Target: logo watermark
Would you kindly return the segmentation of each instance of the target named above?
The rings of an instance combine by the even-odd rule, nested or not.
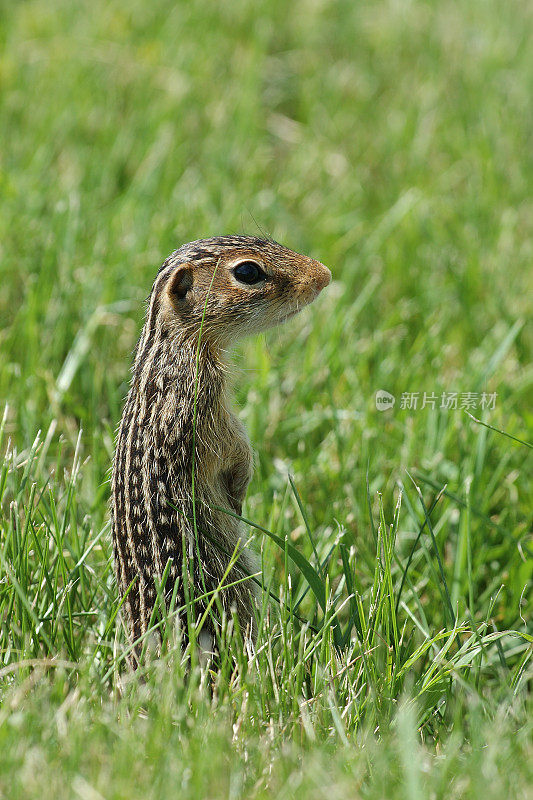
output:
[[[393,407],[396,401],[395,396],[384,390],[377,390],[375,397],[375,402],[377,410],[382,411],[386,410]]]
[[[430,392],[402,392],[400,396],[399,408],[403,410],[420,410],[425,408],[451,410],[494,410],[496,405],[497,393],[475,392],[448,392],[444,391],[440,393]],[[385,411],[395,406],[396,397],[387,391],[380,388],[375,395],[376,410]]]

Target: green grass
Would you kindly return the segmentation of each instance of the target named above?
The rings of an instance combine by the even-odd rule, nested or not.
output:
[[[527,798],[532,786],[532,450],[533,439],[531,333],[533,17],[529,3],[482,0],[430,2],[177,2],[50,3],[33,0],[2,4],[0,64],[0,412],[6,402],[0,451],[0,798],[232,797],[326,798]],[[328,264],[335,280],[314,306],[284,328],[238,346],[234,393],[258,456],[244,512],[262,560],[265,596],[257,653],[248,653],[230,619],[221,637],[221,669],[211,676],[169,636],[162,657],[131,677],[123,666],[125,643],[112,571],[108,515],[108,471],[145,299],[160,262],[179,244],[205,235],[261,231]],[[464,410],[439,408],[442,392],[497,393],[495,408],[470,412],[503,434],[474,422]],[[377,390],[396,395],[394,409],[376,411]],[[420,392],[418,409],[400,407],[405,393]],[[436,407],[421,408],[423,392],[437,395]]]

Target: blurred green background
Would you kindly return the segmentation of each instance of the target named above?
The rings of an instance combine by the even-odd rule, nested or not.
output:
[[[533,440],[531,334],[533,235],[533,7],[530,2],[392,0],[372,2],[329,0],[203,2],[32,0],[0,3],[0,403],[9,403],[5,432],[17,454],[12,469],[23,469],[29,447],[41,430],[41,475],[63,475],[62,458],[71,459],[82,429],[76,515],[96,531],[107,521],[108,477],[115,431],[128,385],[131,354],[142,323],[144,302],[161,261],[184,241],[225,233],[265,234],[330,266],[335,281],[312,307],[286,327],[238,346],[235,397],[257,453],[257,470],[249,491],[246,516],[288,535],[298,548],[311,553],[297,505],[287,500],[287,470],[293,474],[324,556],[341,527],[356,553],[362,582],[371,582],[375,555],[367,507],[381,491],[387,519],[391,519],[399,485],[414,494],[410,474],[420,483],[428,504],[447,485],[436,529],[454,607],[483,620],[495,594],[494,621],[505,628],[530,626],[531,450],[471,421],[462,409],[400,408],[401,393],[497,392],[494,410],[470,409],[474,415],[520,439]],[[422,558],[413,583],[437,631],[444,616]],[[417,530],[414,512],[400,523],[399,548],[404,560]],[[382,388],[396,395],[395,408],[378,412],[374,394]],[[267,560],[278,580],[285,570],[283,557],[267,549]],[[472,564],[467,564],[465,528],[471,521]],[[110,555],[103,543],[91,555],[100,554],[99,570]]]
[[[258,453],[257,503],[262,506],[286,481],[281,462],[305,478],[307,492],[321,522],[334,516],[357,527],[366,503],[365,475],[369,465],[372,489],[390,489],[408,468],[424,466],[436,480],[461,486],[471,472],[479,479],[482,466],[474,444],[487,439],[461,411],[399,409],[402,392],[498,392],[490,422],[524,439],[531,424],[531,306],[533,239],[531,6],[527,3],[504,3],[474,2],[128,3],[24,3],[3,5],[1,68],[3,145],[1,155],[0,397],[9,402],[8,431],[20,448],[54,424],[52,447],[61,434],[72,449],[81,426],[85,454],[92,457],[85,476],[96,516],[105,513],[105,479],[129,374],[130,356],[142,322],[143,304],[160,263],[179,244],[199,237],[234,232],[265,234],[322,260],[331,268],[336,281],[304,317],[264,339],[248,342],[238,353],[237,399]],[[514,475],[528,453],[490,436],[496,463],[505,450],[505,465],[498,474],[497,501],[486,496],[487,475],[477,482],[486,510],[514,514],[510,496],[530,480],[527,470]],[[373,397],[382,388],[397,396],[395,409],[378,414]]]
[[[183,241],[225,232],[265,233],[330,265],[336,282],[303,322],[270,337],[268,350],[261,344],[247,345],[240,396],[260,454],[297,457],[298,440],[317,445],[330,434],[332,417],[343,435],[375,441],[395,465],[408,466],[415,457],[442,458],[442,429],[452,432],[455,453],[469,424],[464,414],[374,414],[374,391],[499,391],[495,418],[519,435],[531,381],[530,338],[523,326],[529,312],[532,268],[531,9],[528,3],[347,3],[339,2],[253,3],[38,3],[4,4],[2,32],[1,275],[0,289],[1,341],[0,396],[11,402],[10,430],[20,444],[57,418],[60,432],[70,433],[80,425],[97,439],[99,471],[111,454],[111,442],[126,387],[130,354],[142,320],[142,305],[161,260]],[[70,362],[66,383],[57,381],[80,332],[88,334]],[[286,400],[296,394],[295,419],[286,420]],[[302,409],[308,410],[311,440],[299,423]],[[336,459],[351,460],[350,446]],[[426,432],[414,445],[413,430]]]

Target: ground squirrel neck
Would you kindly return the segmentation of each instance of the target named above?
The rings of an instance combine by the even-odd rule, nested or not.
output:
[[[118,433],[112,480],[112,523],[116,573],[121,595],[127,594],[124,602],[131,641],[138,641],[153,623],[157,588],[168,565],[165,595],[168,601],[174,591],[176,608],[182,608],[192,593],[199,598],[219,590],[207,628],[212,632],[221,613],[235,609],[243,633],[255,638],[254,585],[248,577],[254,570],[254,557],[244,545],[247,533],[238,519],[219,510],[226,509],[240,515],[253,464],[252,450],[245,429],[229,407],[223,353],[237,338],[282,322],[314,299],[330,279],[330,273],[323,265],[271,241],[247,237],[221,237],[189,243],[178,250],[162,265],[151,291],[145,324],[137,345],[131,385]],[[209,597],[194,604],[194,619],[202,615]],[[241,555],[228,573],[229,558],[237,549]],[[137,645],[130,660],[135,665],[141,648]]]

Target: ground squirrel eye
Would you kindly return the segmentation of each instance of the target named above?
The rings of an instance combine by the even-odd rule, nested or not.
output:
[[[252,285],[257,283],[264,279],[266,276],[262,269],[254,261],[246,261],[238,264],[233,270],[234,277],[240,282],[248,285]]]

